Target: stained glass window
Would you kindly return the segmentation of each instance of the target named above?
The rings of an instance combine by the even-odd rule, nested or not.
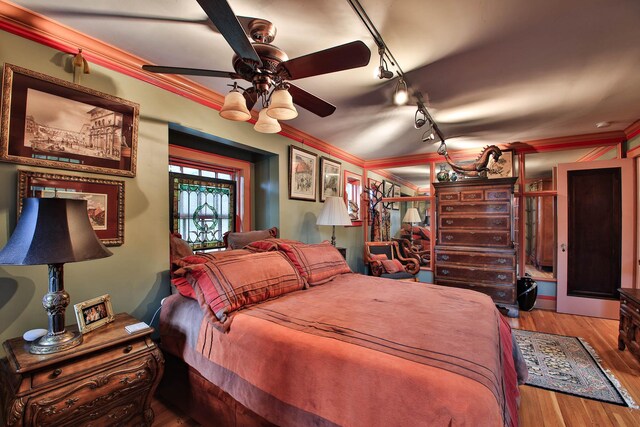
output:
[[[235,219],[236,183],[231,180],[213,178],[175,173],[171,172],[170,177],[172,208],[171,210],[172,230],[181,234],[183,239],[187,241],[194,250],[202,250],[223,248],[223,234],[228,231],[235,231]]]

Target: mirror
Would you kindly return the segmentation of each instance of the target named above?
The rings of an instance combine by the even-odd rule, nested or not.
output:
[[[360,196],[362,188],[361,176],[352,172],[346,171],[344,173],[344,199],[347,206],[348,213],[351,219],[352,223],[356,223],[361,222],[361,201]]]

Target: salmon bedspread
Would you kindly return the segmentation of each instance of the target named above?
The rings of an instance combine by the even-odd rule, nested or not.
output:
[[[488,296],[476,292],[421,283],[401,282],[356,274],[342,274],[325,284],[285,295],[235,312],[228,332],[222,332],[213,321],[201,320],[195,350],[210,365],[202,369],[206,378],[224,390],[240,403],[278,426],[516,426],[518,393],[512,350],[510,329]]]

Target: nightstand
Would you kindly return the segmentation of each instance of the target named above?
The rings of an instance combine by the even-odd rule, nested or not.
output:
[[[336,247],[336,248],[341,254],[346,261],[346,253],[347,249],[342,247]]]
[[[0,418],[6,426],[115,425],[151,425],[155,416],[151,407],[152,396],[161,378],[164,368],[164,357],[151,338],[152,328],[132,334],[126,333],[124,326],[139,322],[133,316],[123,313],[116,316],[114,321],[84,335],[82,344],[70,350],[47,355],[37,355],[29,353],[29,344],[20,337],[5,341],[4,348],[8,357],[0,361]],[[67,329],[78,329],[73,325]]]

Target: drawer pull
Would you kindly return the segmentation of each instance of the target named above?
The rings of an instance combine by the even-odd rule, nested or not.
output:
[[[627,301],[626,300],[622,300],[622,304],[627,304]]]
[[[502,241],[502,236],[493,236],[493,240],[497,242],[498,242]]]
[[[455,238],[451,235],[447,235],[446,234],[445,239],[450,241],[454,239]]]
[[[447,275],[449,274],[449,270],[443,269],[442,272],[443,275]]]
[[[446,206],[445,209],[446,211],[450,212],[454,210],[454,207],[450,206]]]
[[[455,222],[452,220],[447,220],[444,222],[448,225],[451,225]]]
[[[505,264],[507,263],[507,259],[503,258],[500,258],[496,261],[500,264]]]
[[[502,225],[502,220],[494,220],[493,223],[493,225],[499,226]]]
[[[507,279],[507,275],[501,274],[500,274],[496,277],[499,277],[497,278],[501,280],[505,280]]]
[[[61,375],[62,374],[62,370],[63,369],[57,368],[52,372],[51,377],[54,378],[55,378]]]
[[[447,260],[450,258],[448,255],[443,255],[442,254],[441,259],[446,261]]]
[[[131,345],[127,345],[124,350],[124,353],[130,353],[132,351],[132,347]]]
[[[497,292],[497,295],[500,297],[504,297],[506,296],[506,292],[502,291]]]
[[[450,200],[454,198],[454,197],[455,196],[451,195],[448,194],[444,196],[445,199]]]

